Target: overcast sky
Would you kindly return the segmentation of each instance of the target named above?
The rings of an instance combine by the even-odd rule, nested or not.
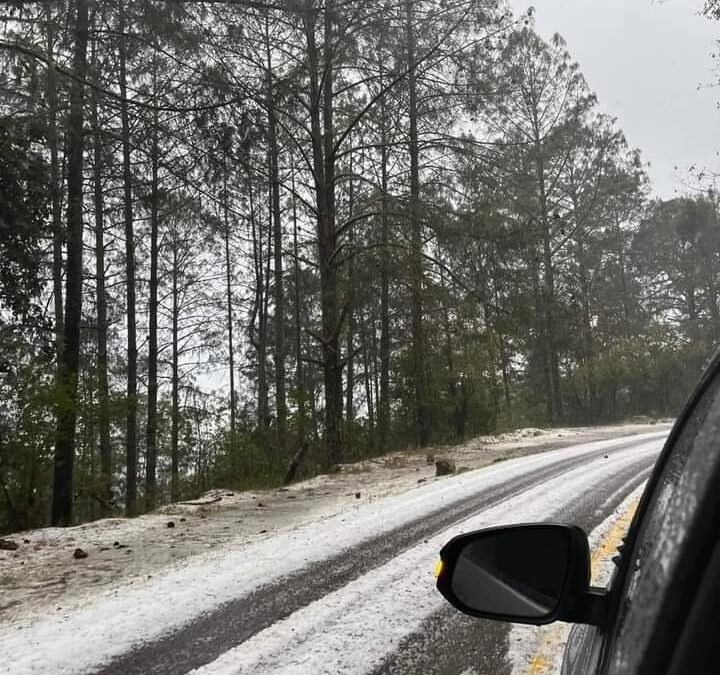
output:
[[[509,0],[516,13],[524,12],[531,5],[535,7],[536,30],[546,39],[558,32],[565,38],[570,52],[581,68],[592,90],[597,94],[602,111],[617,117],[630,145],[641,148],[656,195],[667,198],[683,190],[682,181],[688,174],[687,169],[692,164],[718,170],[720,163],[716,153],[720,148],[720,113],[717,108],[720,89],[707,87],[713,80],[715,38],[720,38],[720,24],[697,15],[703,0]]]

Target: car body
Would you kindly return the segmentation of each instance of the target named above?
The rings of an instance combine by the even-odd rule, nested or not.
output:
[[[589,550],[574,526],[541,524],[498,528],[462,535],[447,544],[440,556],[444,563],[438,577],[438,588],[456,607],[473,616],[541,625],[558,619],[575,622],[564,655],[562,675],[699,675],[718,672],[720,653],[720,352],[713,357],[681,414],[677,419],[654,468],[616,561],[618,565],[607,589],[590,589]],[[457,597],[463,583],[452,580],[461,574],[462,560],[474,545],[475,565],[493,582],[476,581],[483,592]],[[514,569],[529,536],[544,538],[556,553],[537,563],[533,569]],[[536,611],[505,600],[491,590],[498,582],[507,592],[533,595],[529,587],[545,584],[544,604]],[[517,608],[515,615],[507,607]]]

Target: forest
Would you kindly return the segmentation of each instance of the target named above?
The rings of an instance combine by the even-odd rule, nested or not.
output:
[[[598,424],[642,416],[669,417],[678,411],[720,335],[720,199],[708,180],[669,201],[653,197],[642,155],[627,143],[617,121],[605,113],[559,34],[547,43],[534,31],[532,11],[519,17],[497,0],[239,0],[200,2],[173,0],[56,0],[0,4],[0,532],[48,525],[68,525],[108,515],[136,515],[210,489],[277,485],[397,448],[429,446],[523,426]]]

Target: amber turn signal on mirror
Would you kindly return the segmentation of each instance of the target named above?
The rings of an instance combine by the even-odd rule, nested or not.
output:
[[[461,611],[475,617],[539,625],[561,620],[598,625],[605,619],[606,595],[604,589],[590,589],[590,558],[587,538],[583,530],[575,526],[542,523],[486,529],[458,536],[444,546],[435,569],[437,588],[450,603]]]

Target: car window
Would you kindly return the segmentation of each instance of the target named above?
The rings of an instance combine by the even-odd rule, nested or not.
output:
[[[720,455],[720,445],[716,441],[720,434],[720,378],[716,377],[691,414],[680,434],[656,485],[630,560],[614,636],[610,644],[608,673],[612,675],[626,675],[636,673],[644,658],[665,597],[673,591],[673,582],[687,536],[705,495],[712,487],[711,479]]]

